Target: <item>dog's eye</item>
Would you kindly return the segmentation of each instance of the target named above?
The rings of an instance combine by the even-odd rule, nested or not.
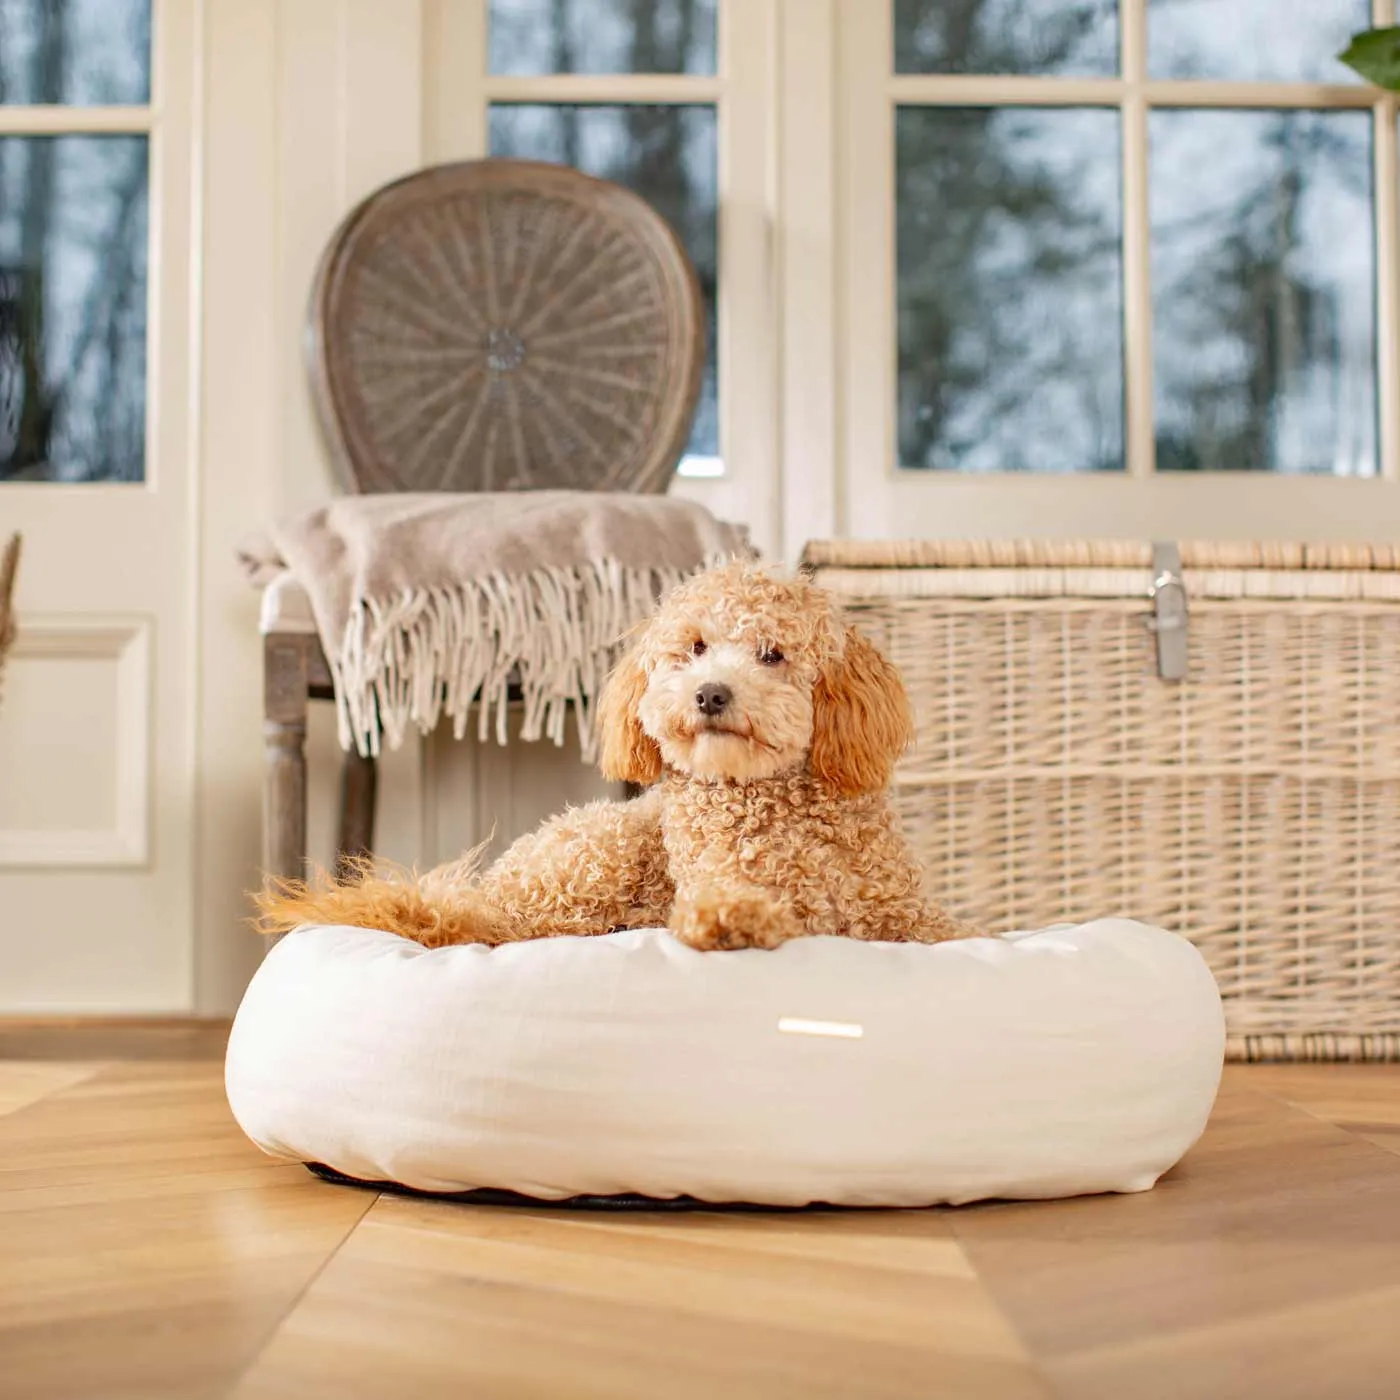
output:
[[[762,664],[772,666],[780,664],[784,659],[783,653],[777,647],[771,647],[760,652],[759,659]]]
[[[690,650],[692,655],[696,657],[704,655],[707,650],[707,645],[703,640],[697,638],[692,642]]]

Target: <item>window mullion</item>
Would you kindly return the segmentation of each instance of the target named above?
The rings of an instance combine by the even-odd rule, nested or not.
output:
[[[1396,191],[1400,173],[1400,152],[1397,148],[1397,99],[1393,94],[1379,94],[1376,104],[1373,141],[1376,232],[1377,359],[1379,423],[1379,472],[1388,481],[1400,480],[1400,192]],[[1378,26],[1388,26],[1396,22],[1397,0],[1372,0],[1372,20]]]
[[[1152,324],[1148,131],[1146,0],[1123,0],[1120,10],[1121,71],[1124,84],[1122,105],[1123,293],[1125,376],[1126,454],[1128,475],[1139,478],[1150,477],[1156,469],[1153,406]]]
[[[1376,221],[1377,385],[1380,476],[1390,481],[1400,480],[1400,191],[1396,191],[1400,173],[1400,151],[1397,147],[1397,115],[1400,105],[1395,95],[1374,91],[1373,162],[1373,195]],[[1395,24],[1398,0],[1372,0],[1372,21],[1377,27]]]
[[[887,91],[895,105],[952,106],[1105,106],[1117,103],[1122,97],[1122,82],[1116,78],[1073,78],[1015,75],[897,74],[887,78]]]
[[[1400,194],[1397,190],[1397,177],[1400,173],[1400,154],[1397,150],[1397,98],[1388,94],[1377,97],[1373,133],[1373,194],[1376,218],[1376,244],[1377,354],[1380,474],[1392,481],[1400,479]]]
[[[1124,78],[1071,78],[1030,76],[902,75],[889,79],[891,98],[901,105],[950,106],[1101,106],[1118,104],[1125,96]],[[1152,107],[1365,108],[1371,104],[1371,93],[1362,85],[1198,79],[1151,79],[1143,71],[1132,81]],[[1123,28],[1125,40],[1135,32],[1125,10]]]
[[[1371,105],[1372,97],[1367,88],[1361,85],[1198,79],[1156,79],[1145,82],[1145,96],[1153,107],[1211,108],[1322,109],[1364,108]]]
[[[156,107],[142,105],[104,107],[103,106],[37,105],[0,106],[0,136],[20,135],[27,136],[89,134],[148,134],[156,123]]]
[[[581,104],[597,103],[612,105],[633,103],[649,105],[717,102],[722,95],[723,80],[717,77],[662,74],[546,74],[525,76],[505,75],[486,75],[481,82],[486,102],[507,102]]]

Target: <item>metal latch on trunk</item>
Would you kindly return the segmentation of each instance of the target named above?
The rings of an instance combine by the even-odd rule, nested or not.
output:
[[[1180,551],[1174,543],[1157,543],[1153,545],[1152,580],[1149,595],[1155,610],[1147,625],[1156,637],[1158,673],[1162,679],[1176,681],[1184,679],[1188,671],[1188,600],[1183,578]]]

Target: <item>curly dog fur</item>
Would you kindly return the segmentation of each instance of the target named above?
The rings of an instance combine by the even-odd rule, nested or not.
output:
[[[798,936],[832,933],[865,940],[937,941],[969,932],[920,894],[921,875],[900,833],[886,793],[894,764],[912,737],[912,714],[898,673],[868,640],[841,619],[829,595],[802,579],[784,579],[750,564],[732,564],[704,573],[675,589],[626,651],[600,698],[601,767],[607,777],[649,786],[642,796],[627,802],[599,802],[566,811],[519,840],[482,872],[473,853],[419,877],[361,866],[348,881],[315,880],[268,887],[258,898],[261,931],[278,934],[302,924],[344,924],[390,930],[426,945],[490,943],[663,925],[696,949],[773,947]]]

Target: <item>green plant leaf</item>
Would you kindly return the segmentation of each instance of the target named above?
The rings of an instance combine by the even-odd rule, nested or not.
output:
[[[1377,86],[1392,91],[1400,91],[1400,26],[1370,29],[1355,34],[1347,48],[1337,56],[1340,61]]]

